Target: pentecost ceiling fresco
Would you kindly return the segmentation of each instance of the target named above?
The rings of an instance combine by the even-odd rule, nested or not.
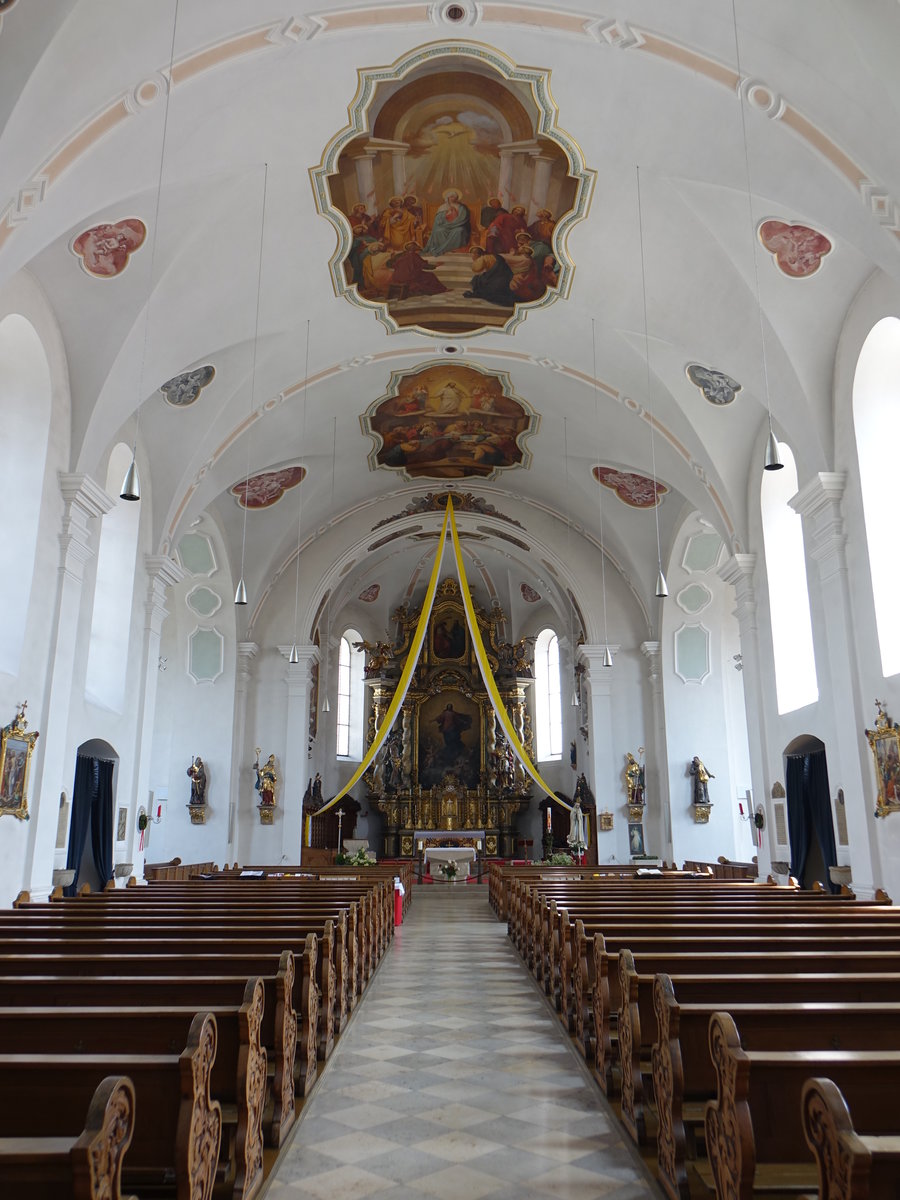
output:
[[[318,207],[336,228],[340,244],[330,266],[336,292],[374,309],[390,330],[413,327],[429,334],[470,334],[492,329],[511,329],[524,314],[523,306],[541,307],[568,293],[574,268],[564,249],[569,228],[585,215],[595,174],[585,168],[579,148],[556,125],[556,110],[549,93],[548,71],[520,68],[494,50],[464,43],[423,46],[388,68],[362,71],[349,125],[327,148],[321,165],[312,172]]]
[[[501,470],[530,465],[531,455],[524,446],[528,436],[538,430],[539,417],[513,393],[506,373],[484,371],[474,365],[431,361],[412,372],[394,372],[385,395],[374,402],[360,419],[364,433],[372,435],[376,444],[369,456],[370,469],[382,467],[401,471],[405,478],[461,479],[467,477],[494,478]]]

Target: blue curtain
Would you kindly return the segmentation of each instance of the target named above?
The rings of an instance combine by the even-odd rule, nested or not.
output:
[[[795,756],[787,758],[786,769],[786,795],[791,857],[790,874],[802,883],[810,841],[811,831],[805,799],[804,772],[805,757],[801,756]]]
[[[93,860],[102,886],[112,878],[113,775],[114,762],[105,760],[94,760],[97,764],[96,787],[91,810],[91,839]]]
[[[814,833],[820,847],[826,871],[825,885],[831,892],[838,889],[831,881],[827,869],[837,863],[826,756],[824,749],[807,754],[788,757],[786,768],[786,793],[791,855],[791,874],[802,883],[811,839]]]
[[[91,814],[96,788],[96,782],[99,764],[98,759],[80,755],[76,759],[76,768],[72,796],[72,811],[66,868],[75,870],[75,876],[72,884],[65,889],[65,895],[74,896],[77,890],[79,870],[88,830],[91,823]]]

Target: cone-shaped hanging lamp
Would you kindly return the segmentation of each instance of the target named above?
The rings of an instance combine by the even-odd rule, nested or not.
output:
[[[669,594],[665,577],[660,565],[657,578],[656,589],[656,594],[657,598],[666,598]]]
[[[299,663],[299,655],[296,643],[293,643],[289,655],[289,664],[295,665]]]
[[[247,605],[248,601],[247,592],[243,575],[241,576],[235,592],[234,603],[236,605]]]
[[[778,443],[774,431],[770,428],[767,443],[765,457],[764,469],[768,471],[773,471],[782,469],[784,465],[779,452]]]
[[[610,669],[613,665],[613,656],[610,647],[607,645],[605,649],[603,660],[603,666]]]
[[[127,501],[139,501],[141,497],[139,475],[134,456],[123,481],[120,493],[120,498]]]

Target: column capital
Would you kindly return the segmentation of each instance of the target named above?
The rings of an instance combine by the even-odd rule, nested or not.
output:
[[[303,645],[297,644],[298,663],[293,663],[289,661],[292,646],[279,644],[277,648],[287,662],[287,666],[284,678],[288,686],[289,695],[299,694],[308,688],[312,675],[312,668],[319,660],[319,648],[313,644]]]
[[[58,475],[60,490],[64,503],[64,510],[60,538],[61,552],[61,570],[79,583],[83,580],[85,565],[93,555],[92,534],[89,522],[92,518],[101,517],[113,509],[115,502],[89,475],[59,472]]]
[[[648,662],[648,670],[651,683],[656,684],[660,681],[661,675],[661,642],[657,640],[640,642],[640,650]]]
[[[145,568],[148,576],[148,592],[145,607],[148,629],[158,634],[161,630],[163,621],[168,612],[166,605],[167,592],[171,586],[182,581],[186,574],[185,570],[170,557],[162,555],[144,555]]]
[[[603,665],[607,647],[615,659],[621,647],[619,644],[602,644],[583,644],[576,647],[576,660],[583,659],[587,667],[591,680],[595,684],[605,677],[607,679],[611,678],[614,668]]]
[[[811,556],[818,562],[820,578],[824,581],[846,570],[846,535],[841,505],[846,483],[846,472],[818,472],[789,502],[792,508],[803,517],[812,537]]]

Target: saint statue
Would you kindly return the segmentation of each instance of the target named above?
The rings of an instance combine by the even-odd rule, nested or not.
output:
[[[254,768],[256,775],[255,789],[259,794],[261,805],[268,807],[275,806],[275,794],[277,783],[277,777],[274,754],[271,754],[265,764],[260,767],[259,756],[260,751],[257,747]]]
[[[694,756],[690,765],[689,772],[693,779],[693,793],[692,804],[697,805],[710,805],[708,783],[711,778],[716,778],[707,769],[699,757]]]
[[[189,803],[192,806],[201,806],[206,804],[207,774],[201,757],[197,756],[193,761],[186,773],[191,780],[191,795]]]
[[[643,805],[645,780],[643,764],[638,762],[629,751],[626,755],[626,764],[625,773],[627,793],[627,804],[632,805]]]
[[[570,815],[570,828],[567,838],[567,842],[573,854],[580,855],[586,848],[585,826],[583,813],[580,802],[576,797]]]

